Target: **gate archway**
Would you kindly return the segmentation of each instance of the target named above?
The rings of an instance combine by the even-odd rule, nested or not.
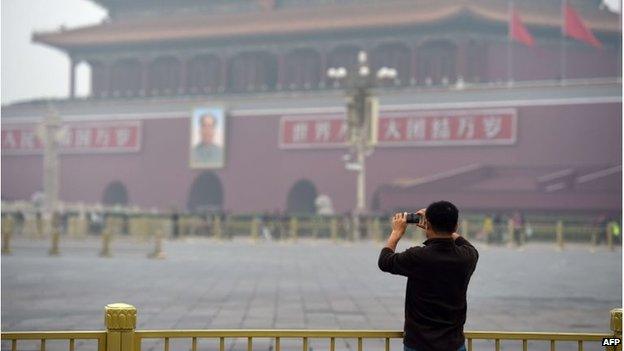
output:
[[[316,211],[315,202],[317,195],[317,191],[315,185],[310,181],[305,179],[301,179],[292,186],[288,194],[287,203],[287,213],[308,214],[314,214]]]
[[[221,210],[223,203],[223,189],[222,184],[218,176],[214,172],[206,171],[198,175],[193,182],[190,188],[187,205],[188,210],[193,211],[200,211],[205,210],[212,211]]]
[[[105,205],[128,205],[128,194],[126,186],[122,182],[118,181],[113,181],[108,184],[105,189],[102,196],[102,203]]]

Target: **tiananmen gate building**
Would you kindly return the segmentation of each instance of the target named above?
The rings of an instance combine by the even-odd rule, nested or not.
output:
[[[380,104],[377,145],[366,163],[366,194],[368,211],[421,207],[434,200],[449,199],[465,210],[482,211],[502,210],[588,212],[621,211],[621,33],[619,16],[599,7],[600,1],[572,1],[567,2],[599,42],[600,47],[570,36],[562,38],[562,10],[560,0],[517,0],[514,7],[534,40],[532,47],[509,39],[509,9],[507,0],[272,0],[162,0],[94,0],[109,11],[109,19],[93,26],[33,34],[33,41],[59,49],[70,58],[70,93],[66,99],[25,101],[2,106],[2,200],[28,199],[43,188],[43,147],[35,131],[54,105],[66,129],[60,152],[60,199],[67,202],[118,203],[158,208],[219,209],[237,213],[273,211],[312,212],[317,195],[328,195],[337,213],[355,208],[356,174],[345,169],[346,130],[344,89],[326,75],[328,68],[356,66],[358,51],[367,51],[371,68],[390,67],[397,69],[398,77],[375,88]],[[217,162],[193,160],[193,148],[198,142],[204,114],[216,116],[216,139],[223,157]],[[91,73],[91,94],[87,97],[75,97],[75,67],[87,63]]]

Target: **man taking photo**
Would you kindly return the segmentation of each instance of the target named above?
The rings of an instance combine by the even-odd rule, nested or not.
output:
[[[396,213],[392,219],[392,232],[380,254],[378,264],[382,271],[408,277],[405,300],[404,347],[405,351],[465,351],[465,339],[463,331],[467,311],[466,292],[470,278],[475,269],[478,258],[478,252],[468,241],[456,233],[458,222],[458,209],[447,200],[431,203],[427,208],[415,212],[419,219],[417,226],[425,230],[427,239],[422,246],[414,246],[401,253],[395,253],[396,246],[404,234],[407,227],[407,213]]]

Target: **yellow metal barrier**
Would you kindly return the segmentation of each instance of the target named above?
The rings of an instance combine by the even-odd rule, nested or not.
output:
[[[222,230],[221,217],[217,215],[213,217],[212,228],[212,233],[213,237],[217,239],[221,239],[222,237]]]
[[[516,227],[509,219],[507,214],[503,213],[499,220],[483,213],[468,213],[463,215],[460,227],[464,236],[472,239],[485,240],[489,243],[514,244],[521,246],[530,242],[552,242],[555,248],[561,250],[569,243],[588,243],[592,252],[596,250],[595,246],[603,243],[612,251],[619,244],[617,235],[608,224],[600,222],[590,214],[579,216],[556,214],[527,214],[523,225]],[[89,233],[88,213],[96,213],[106,215],[106,226],[111,227],[114,235],[121,233],[130,235],[134,239],[146,242],[152,238],[157,229],[161,229],[167,238],[172,231],[172,219],[170,213],[159,213],[145,209],[125,207],[104,207],[100,205],[70,204],[65,203],[63,209],[69,216],[67,220],[67,238],[79,238]],[[327,238],[335,241],[339,239],[352,240],[351,217],[328,217],[320,215],[289,215],[287,221],[281,217],[264,220],[260,223],[275,230],[277,238],[295,240],[299,238]],[[259,213],[249,213],[224,217],[216,221],[205,214],[179,213],[178,226],[178,233],[180,237],[191,235],[211,235],[217,238],[237,236],[248,236],[254,240],[260,239]],[[7,213],[12,214],[19,210],[24,218],[16,224],[13,237],[23,234],[33,239],[48,239],[52,232],[49,218],[40,209],[26,202],[3,202]],[[365,238],[382,241],[391,231],[389,217],[375,213],[362,222],[367,234]],[[408,238],[419,242],[424,240],[421,231],[408,231]]]
[[[105,227],[102,233],[102,249],[100,253],[101,258],[102,257],[111,257],[112,255],[110,251],[110,243],[112,239],[112,229],[109,227]]]
[[[563,250],[564,246],[564,232],[563,221],[559,220],[556,225],[556,235],[557,249],[559,250]]]
[[[613,241],[613,231],[611,227],[607,225],[607,245],[610,251],[612,251],[614,250]]]
[[[60,231],[57,227],[53,227],[55,228],[52,228],[51,241],[52,241],[50,250],[48,252],[50,256],[56,256],[60,255],[59,243],[60,241]]]
[[[257,241],[259,239],[260,225],[260,220],[258,217],[254,216],[251,221],[250,236],[253,241]]]
[[[330,237],[334,242],[337,241],[338,237],[338,221],[336,217],[332,217],[330,220]]]
[[[296,217],[291,217],[289,223],[289,229],[290,235],[289,233],[290,238],[296,241],[298,236],[298,221]]]
[[[75,351],[75,340],[96,340],[98,346],[97,351],[106,351],[106,343],[107,331],[77,331],[65,332],[47,331],[45,332],[6,332],[1,333],[2,340],[11,340],[11,351],[18,351],[18,340],[40,340],[40,350],[45,351],[46,345],[46,340],[69,340],[69,351]]]
[[[381,224],[379,218],[375,218],[373,221],[373,233],[372,237],[373,237],[375,241],[380,242],[383,240],[384,233],[382,233]]]
[[[357,339],[357,351],[363,351],[363,339],[385,339],[385,351],[390,351],[390,340],[403,338],[403,331],[383,330],[261,330],[136,330],[137,311],[134,306],[122,303],[105,306],[105,324],[108,331],[100,332],[2,332],[0,335],[3,340],[11,341],[11,351],[16,351],[18,340],[41,340],[40,350],[45,351],[45,340],[69,340],[69,351],[74,351],[75,340],[92,339],[98,340],[98,351],[140,351],[143,339],[164,339],[164,350],[169,351],[170,340],[182,338],[191,339],[192,343],[191,351],[197,351],[198,339],[219,339],[219,351],[225,351],[225,338],[247,338],[247,351],[253,351],[253,338],[269,338],[274,340],[276,351],[281,351],[281,338],[302,339],[302,351],[308,351],[309,339],[329,339],[329,351],[335,351],[335,339]],[[610,318],[611,333],[562,333],[528,332],[468,331],[465,334],[468,351],[473,351],[473,340],[487,340],[494,341],[494,351],[501,351],[502,341],[522,341],[522,351],[528,350],[528,341],[546,341],[550,343],[550,351],[556,351],[556,342],[576,342],[578,350],[583,351],[586,342],[600,342],[605,338],[622,338],[622,309],[613,309]],[[621,350],[621,344],[617,347],[611,347],[606,350]]]

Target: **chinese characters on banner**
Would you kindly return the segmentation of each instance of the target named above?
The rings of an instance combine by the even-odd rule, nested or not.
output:
[[[106,122],[76,122],[64,124],[67,131],[60,142],[59,153],[122,153],[139,151],[141,143],[141,121],[108,121]],[[43,154],[43,142],[37,137],[37,124],[4,124],[2,128],[2,155],[23,154]]]
[[[379,117],[378,138],[378,146],[442,146],[465,145],[507,145],[514,144],[516,140],[516,109],[489,109],[487,110],[431,111],[405,111],[381,112]],[[345,146],[347,134],[347,125],[343,114],[326,115],[282,116],[279,143],[281,148],[299,148],[340,147]]]
[[[347,134],[347,125],[343,115],[337,114],[332,115],[306,115],[305,117],[295,116],[282,117],[280,124],[280,146],[287,148],[324,147],[340,147],[345,143]]]

